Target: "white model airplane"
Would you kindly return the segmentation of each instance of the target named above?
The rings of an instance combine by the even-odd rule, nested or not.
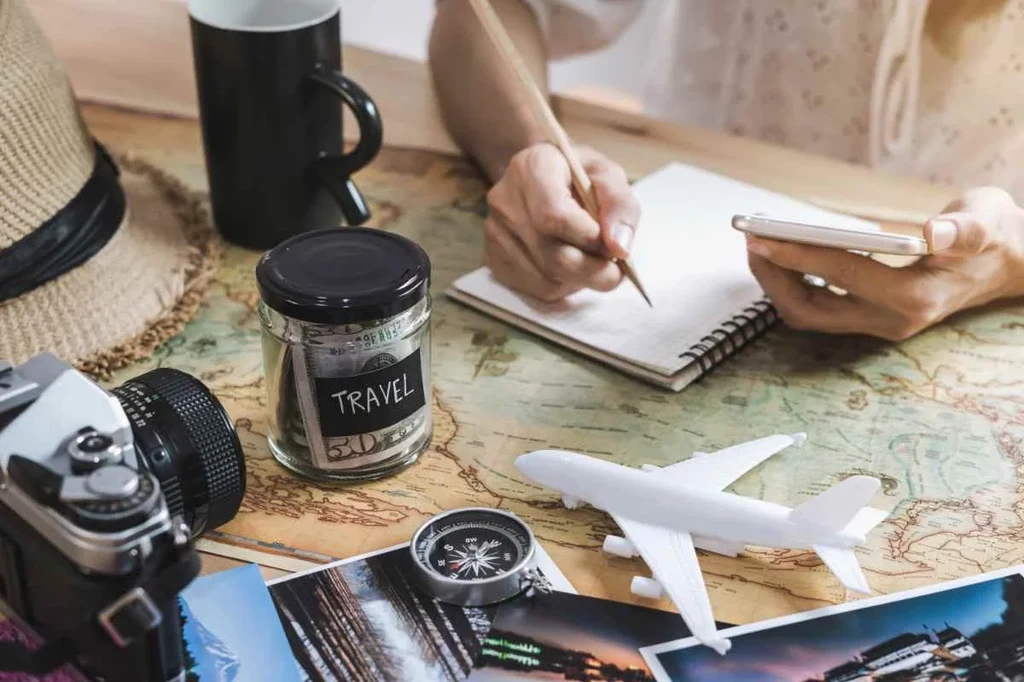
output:
[[[727,448],[712,454],[696,453],[690,459],[662,468],[646,464],[639,470],[571,452],[547,450],[521,455],[514,464],[531,480],[561,492],[566,506],[573,509],[586,502],[610,514],[626,537],[606,536],[603,550],[620,557],[642,556],[655,578],[634,577],[630,588],[638,597],[659,598],[664,589],[696,639],[724,655],[732,644],[719,636],[695,548],[734,557],[749,544],[766,547],[812,549],[847,588],[864,593],[871,592],[852,547],[864,543],[866,534],[888,516],[886,512],[865,506],[881,487],[877,478],[854,475],[794,509],[725,492],[724,488],[768,458],[790,445],[802,446],[807,437],[803,434],[771,436]]]

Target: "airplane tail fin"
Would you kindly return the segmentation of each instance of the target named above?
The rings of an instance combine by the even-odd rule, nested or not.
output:
[[[859,536],[865,536],[888,517],[890,513],[871,507],[864,507],[857,512],[852,520],[844,529],[844,534]]]
[[[792,510],[790,514],[791,520],[800,524],[814,526],[828,531],[839,532],[844,530],[855,521],[862,510],[880,489],[880,481],[874,477],[859,475],[848,478]],[[867,524],[868,520],[861,519],[862,524]]]
[[[868,476],[852,476],[792,510],[790,517],[794,522],[826,531],[861,538],[886,518],[889,513],[866,506],[879,490],[880,482],[875,478]],[[813,545],[814,550],[833,574],[849,589],[864,594],[870,594],[871,590],[852,547],[829,545]]]
[[[871,594],[871,589],[852,548],[817,545],[812,547],[832,573],[849,589],[864,594]]]

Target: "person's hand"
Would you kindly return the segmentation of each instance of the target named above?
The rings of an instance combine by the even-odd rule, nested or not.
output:
[[[621,167],[591,149],[578,148],[579,157],[593,184],[600,210],[600,221],[595,221],[573,197],[569,165],[563,155],[554,145],[542,143],[523,149],[511,159],[504,174],[487,195],[489,213],[485,225],[486,237],[485,260],[495,277],[504,284],[544,301],[556,301],[585,288],[608,292],[618,286],[622,278],[620,268],[610,259],[627,257],[639,221],[640,209]]]
[[[926,223],[924,232],[931,254],[904,268],[894,268],[863,256],[844,251],[752,237],[748,238],[749,266],[757,279],[789,327],[823,332],[865,334],[892,340],[904,340],[960,310],[979,306],[998,299],[1024,296],[1024,210],[1001,188],[984,187],[971,189]],[[809,286],[803,279],[803,273],[817,276],[848,294],[842,296],[822,287]]]

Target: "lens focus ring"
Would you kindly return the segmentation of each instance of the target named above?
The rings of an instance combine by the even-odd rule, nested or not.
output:
[[[162,399],[180,421],[190,442],[190,452],[169,453],[171,457],[182,457],[189,461],[178,462],[179,480],[184,506],[200,517],[196,507],[207,507],[205,518],[192,518],[193,534],[223,525],[238,512],[245,490],[245,463],[242,449],[233,424],[221,405],[205,385],[188,374],[171,368],[158,368],[125,383],[124,387],[114,391],[119,397],[124,389],[142,388],[151,400]],[[170,424],[165,424],[158,417],[150,428],[161,429],[175,428]],[[195,490],[198,483],[206,490]]]

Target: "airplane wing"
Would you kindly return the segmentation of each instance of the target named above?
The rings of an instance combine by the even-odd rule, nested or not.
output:
[[[863,594],[871,594],[871,589],[852,548],[839,547],[820,545],[815,545],[813,548],[825,564],[844,586],[850,589]]]
[[[806,440],[806,434],[799,433],[790,435],[779,434],[732,446],[710,454],[697,454],[686,460],[663,468],[651,467],[646,468],[651,472],[667,476],[683,485],[711,490],[722,490],[759,464],[790,445],[801,446]]]
[[[669,530],[613,515],[614,520],[653,573],[654,577],[677,608],[681,616],[695,638],[723,655],[731,646],[729,640],[719,637],[712,609],[692,539],[689,533]]]

